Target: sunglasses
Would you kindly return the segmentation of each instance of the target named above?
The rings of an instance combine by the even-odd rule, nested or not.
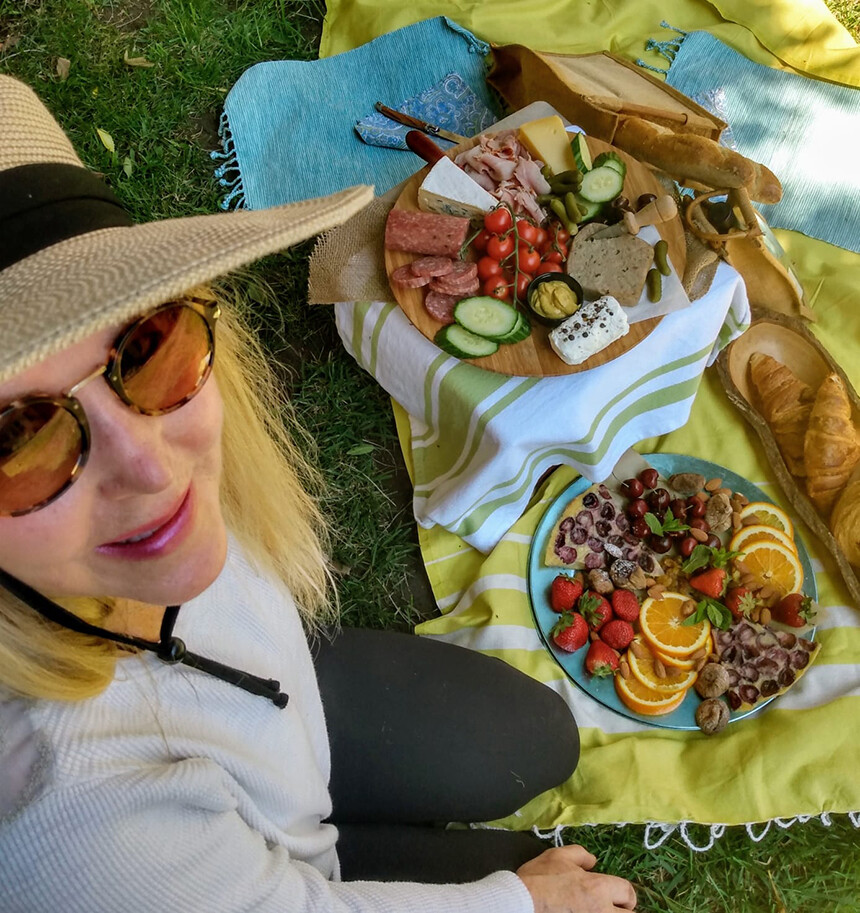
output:
[[[101,375],[127,407],[142,415],[157,416],[172,412],[187,403],[202,388],[212,370],[215,344],[215,325],[221,310],[213,302],[195,298],[186,298],[157,307],[127,326],[115,340],[106,363],[59,396],[33,395],[18,400],[0,409],[0,516],[20,516],[45,507],[65,492],[78,478],[89,457],[92,437],[82,404],[75,397],[85,385]]]

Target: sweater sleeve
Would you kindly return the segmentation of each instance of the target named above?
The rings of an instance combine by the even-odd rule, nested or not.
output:
[[[167,910],[198,910],[212,913],[441,913],[534,913],[530,895],[521,880],[511,872],[499,872],[472,884],[460,885],[328,881],[313,865],[291,858],[285,846],[268,841],[242,818],[235,800],[211,782],[193,791],[173,789],[175,770],[108,778],[48,792],[0,828],[0,856],[3,860],[3,913],[28,913],[36,909],[62,909],[68,913],[113,913],[124,908],[139,913],[163,913]]]

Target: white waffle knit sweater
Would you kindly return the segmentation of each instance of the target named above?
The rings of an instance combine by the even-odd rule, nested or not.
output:
[[[212,588],[182,608],[175,632],[195,652],[267,678],[277,678],[290,698],[287,709],[185,666],[166,666],[151,655],[122,659],[115,681],[102,696],[77,703],[33,702],[26,711],[49,752],[43,785],[18,813],[0,820],[0,912],[19,913],[61,909],[66,913],[158,913],[188,911],[211,913],[475,913],[532,913],[533,904],[521,880],[504,871],[469,885],[429,885],[338,881],[335,827],[321,823],[332,810],[328,793],[329,749],[321,701],[306,640],[290,595],[257,576],[232,543],[226,567]]]

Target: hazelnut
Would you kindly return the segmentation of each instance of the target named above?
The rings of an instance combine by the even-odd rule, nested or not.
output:
[[[716,698],[725,693],[730,684],[729,674],[723,666],[717,663],[707,663],[702,666],[695,683],[695,689],[702,698]]]
[[[710,735],[720,732],[729,723],[729,709],[727,704],[718,698],[710,698],[702,702],[696,710],[695,717],[697,725],[705,734]]]

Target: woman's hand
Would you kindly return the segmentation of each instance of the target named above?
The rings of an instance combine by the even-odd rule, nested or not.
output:
[[[536,913],[616,913],[620,910],[634,910],[636,905],[636,895],[632,885],[624,878],[592,872],[597,859],[580,845],[571,845],[548,850],[519,868],[516,873],[524,883],[531,895]]]

